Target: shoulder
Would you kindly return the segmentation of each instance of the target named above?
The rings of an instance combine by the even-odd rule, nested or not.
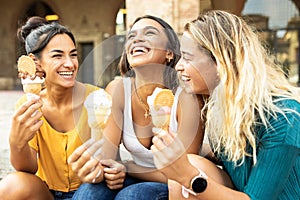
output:
[[[90,84],[85,83],[84,85],[83,83],[83,85],[87,91],[88,93],[93,91],[101,89],[100,87]]]
[[[116,78],[109,83],[105,89],[106,92],[111,95],[113,104],[113,107],[117,107],[122,108],[124,107],[124,97],[125,99],[124,92],[124,88],[123,79],[125,78],[118,78],[120,77]]]
[[[107,93],[108,92],[111,95],[113,95],[115,91],[120,91],[120,89],[123,89],[123,79],[124,78],[118,77],[114,79],[110,82],[108,84],[105,89]]]
[[[202,96],[189,93],[188,93],[184,90],[182,90],[182,91],[178,97],[178,101],[177,105],[176,114],[178,121],[184,121],[184,123],[190,124],[190,123],[194,124],[198,124],[200,119],[201,119],[202,109],[204,105],[204,103],[202,97]],[[173,102],[176,103],[176,101]]]
[[[277,99],[274,104],[279,107],[283,112],[276,112],[276,114],[271,116],[268,120],[268,127],[265,127],[259,130],[262,133],[261,138],[261,142],[268,146],[272,147],[277,144],[285,144],[293,146],[300,148],[300,104],[298,101],[289,99]]]
[[[188,93],[183,89],[179,95],[178,98],[178,103],[180,107],[184,109],[188,109],[192,111],[197,112],[199,113],[202,108],[203,108],[204,104],[204,103],[203,99],[201,95],[197,95],[189,93]]]
[[[300,125],[300,102],[297,101],[292,99],[277,99],[279,100],[275,101],[275,105],[279,107],[280,108],[282,112],[281,113],[277,112],[276,115],[271,117],[271,121],[272,120],[275,122],[273,123],[279,122],[287,124],[287,126],[291,126],[296,127],[298,124],[298,129]]]
[[[291,110],[297,111],[300,115],[300,102],[297,101],[293,99],[285,99],[281,98],[283,99],[279,99],[275,101],[275,103],[276,105],[284,110],[293,109]]]

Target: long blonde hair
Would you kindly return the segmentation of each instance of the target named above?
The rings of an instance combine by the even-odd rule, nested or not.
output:
[[[273,99],[275,97],[294,99],[300,102],[298,94],[298,89],[290,84],[282,72],[279,66],[275,64],[273,56],[269,55],[262,45],[253,29],[240,18],[227,12],[214,10],[201,15],[195,20],[185,25],[185,31],[189,32],[200,47],[210,51],[216,63],[220,81],[219,85],[215,88],[206,104],[207,113],[206,120],[206,134],[208,134],[212,142],[214,150],[219,153],[224,152],[230,160],[237,164],[242,164],[246,156],[253,156],[254,163],[256,163],[256,137],[253,128],[256,124],[258,119],[262,122],[264,126],[268,126],[268,115],[276,116],[276,112],[284,114],[285,110],[275,105]],[[247,152],[246,147],[248,142],[254,151],[251,153]]]

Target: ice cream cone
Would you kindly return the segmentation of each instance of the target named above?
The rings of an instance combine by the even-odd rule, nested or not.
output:
[[[154,110],[151,112],[152,122],[155,127],[160,128],[166,130],[168,129],[170,121],[170,107],[166,106],[162,107],[157,110]]]
[[[21,81],[23,86],[23,90],[26,94],[28,100],[30,100],[38,97],[42,88],[42,83],[44,82],[44,78],[39,77],[35,75],[36,71],[36,66],[33,59],[31,57],[24,55],[22,55],[18,60],[18,72],[23,74],[26,78],[21,78]]]
[[[91,128],[91,138],[93,138],[95,140],[100,140],[102,137],[103,133],[103,129],[101,128]]]
[[[44,78],[36,77],[33,80],[30,78],[21,79],[21,82],[23,86],[23,90],[26,95],[28,100],[30,100],[39,96],[40,92],[42,88],[42,83],[44,82]]]
[[[174,99],[174,96],[171,90],[167,89],[157,88],[156,87],[152,95],[147,98],[147,102],[149,106],[153,125],[158,128],[162,129],[167,130],[169,126],[170,120],[171,107],[172,107]]]
[[[88,122],[89,126],[91,129],[91,137],[96,140],[101,139],[103,130],[104,129],[106,125],[111,112],[111,108],[112,104],[111,96],[108,94],[102,89],[93,92],[89,94],[84,103],[84,107],[86,108],[88,115]]]

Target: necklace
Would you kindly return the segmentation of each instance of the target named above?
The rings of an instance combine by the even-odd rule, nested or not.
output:
[[[149,106],[145,103],[144,102],[140,96],[139,95],[137,91],[137,89],[136,84],[134,79],[134,87],[136,95],[137,96],[139,101],[143,106],[145,111],[144,116],[146,120],[147,118],[151,117],[151,115],[150,111]]]

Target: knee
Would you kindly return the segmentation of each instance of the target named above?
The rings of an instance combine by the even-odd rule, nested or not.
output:
[[[32,182],[25,177],[30,176],[36,176],[34,175],[22,172],[16,172],[11,174],[10,174],[3,178],[0,182],[0,195],[3,200],[10,198],[15,199],[22,199],[28,195],[29,195],[31,191],[34,191],[34,188],[30,189],[31,186],[35,184],[31,184]]]

